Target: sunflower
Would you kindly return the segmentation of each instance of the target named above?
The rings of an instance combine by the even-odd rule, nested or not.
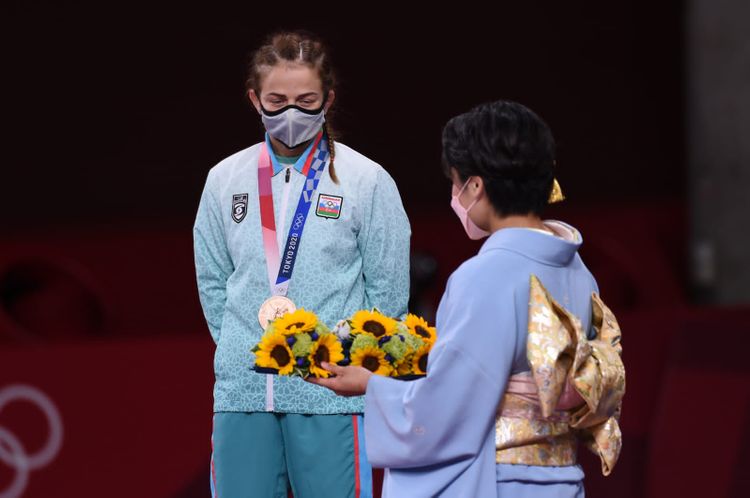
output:
[[[403,376],[407,375],[412,374],[412,359],[413,355],[407,355],[396,365],[396,369],[393,373],[394,376]]]
[[[437,336],[435,327],[430,327],[426,320],[413,314],[408,314],[406,319],[405,324],[411,333],[421,338],[425,342],[429,344],[434,344]]]
[[[291,335],[300,332],[308,332],[316,327],[318,323],[318,319],[316,315],[301,308],[291,313],[288,313],[278,319],[273,323],[274,329],[286,335]]]
[[[294,357],[292,352],[287,343],[286,337],[283,334],[276,332],[264,336],[259,344],[256,353],[256,365],[267,368],[273,368],[278,370],[280,375],[287,375],[292,373],[294,366]]]
[[[430,349],[429,345],[425,345],[417,351],[416,351],[412,357],[411,364],[412,370],[414,374],[422,375],[426,374],[429,353]]]
[[[397,322],[393,319],[382,314],[376,311],[371,311],[363,310],[356,313],[351,320],[351,330],[352,334],[367,333],[377,338],[393,335],[397,328]]]
[[[390,376],[393,368],[389,362],[385,359],[386,353],[383,351],[375,347],[365,347],[351,353],[351,366],[362,366],[377,375]]]
[[[334,334],[324,334],[313,344],[308,357],[310,364],[309,370],[310,374],[318,377],[329,378],[330,372],[324,369],[321,364],[324,362],[335,364],[344,359],[343,349],[341,344]]]

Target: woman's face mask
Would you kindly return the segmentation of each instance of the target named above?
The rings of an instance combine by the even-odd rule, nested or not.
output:
[[[451,206],[461,222],[469,238],[473,240],[478,240],[490,235],[490,233],[477,226],[471,219],[468,214],[472,207],[477,203],[478,199],[476,199],[465,209],[461,204],[459,198],[462,193],[468,185],[471,178],[469,178],[459,190],[454,184],[452,188],[452,193]]]
[[[325,120],[325,100],[319,109],[312,110],[303,108],[296,105],[288,105],[275,111],[268,111],[261,106],[261,113],[262,121],[269,135],[276,139],[288,148],[293,148],[313,138],[320,130]]]

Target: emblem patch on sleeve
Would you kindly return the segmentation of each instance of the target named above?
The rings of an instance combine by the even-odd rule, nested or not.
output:
[[[246,216],[248,204],[248,193],[242,194],[234,194],[232,198],[232,218],[236,223],[240,223],[244,218]]]
[[[316,215],[320,217],[332,219],[337,219],[340,217],[343,201],[343,197],[324,194],[319,194],[316,211]]]

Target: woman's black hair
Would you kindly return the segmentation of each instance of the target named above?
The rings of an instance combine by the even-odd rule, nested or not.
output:
[[[540,216],[548,201],[554,180],[555,142],[548,125],[533,112],[521,104],[501,100],[495,102],[482,104],[449,120],[443,129],[442,140],[444,173],[451,179],[451,168],[456,170],[461,181],[465,181],[472,176],[482,177],[488,197],[496,212],[502,216],[533,213]]]

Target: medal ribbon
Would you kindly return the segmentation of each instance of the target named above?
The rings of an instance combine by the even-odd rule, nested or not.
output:
[[[282,258],[280,258],[274,212],[272,185],[271,181],[273,168],[267,146],[265,142],[261,146],[258,168],[258,185],[260,212],[263,242],[269,280],[272,294],[286,296],[298,253],[304,227],[306,223],[313,197],[323,173],[329,154],[328,144],[321,131],[316,137],[310,153],[307,158],[302,172],[306,177],[296,210],[291,222]]]

